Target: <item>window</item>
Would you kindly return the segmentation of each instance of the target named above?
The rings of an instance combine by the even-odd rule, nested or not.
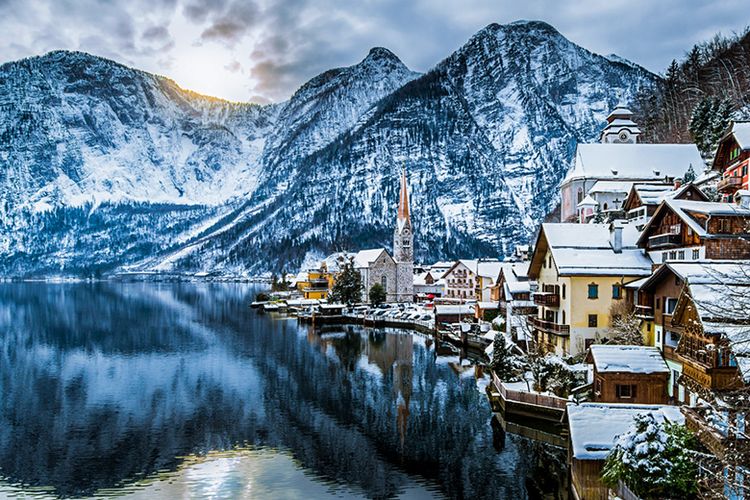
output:
[[[741,174],[743,177],[747,175],[748,171],[748,167],[747,165],[743,165],[742,170],[742,174]]]
[[[656,298],[655,303],[655,307],[656,309],[660,309],[660,298]]]
[[[692,252],[692,259],[695,260],[699,260],[700,258],[700,253],[699,249],[693,249]]]
[[[648,322],[646,324],[646,329],[649,333],[651,330],[651,324],[652,323]]]
[[[678,259],[681,260],[685,260],[685,254],[684,250],[680,250],[682,251],[678,251]]]
[[[549,259],[548,266],[551,270],[552,266],[553,268],[552,263],[552,257],[550,254]]]
[[[385,275],[384,274],[381,278],[381,284],[384,289],[387,289],[387,276]]]
[[[597,376],[596,382],[596,386],[595,390],[598,396],[599,395],[600,395],[602,391],[602,380],[598,377]]]
[[[669,254],[669,259],[671,260],[675,260],[677,258],[677,254],[676,251],[670,251]]]
[[[671,314],[673,313],[677,303],[677,299],[669,297],[670,298],[665,298],[665,314]]]
[[[598,285],[594,283],[592,283],[588,285],[588,298],[591,299],[597,299],[598,297]]]
[[[664,251],[661,255],[661,262],[664,263],[667,261],[667,253],[665,252]]]
[[[562,287],[562,299],[564,300],[566,297],[566,284],[563,284]]]
[[[725,218],[720,218],[722,219],[718,219],[718,225],[719,223],[718,232],[721,233],[727,233],[731,232],[731,227],[730,220],[729,220]]]
[[[583,190],[582,188],[578,188],[577,195],[577,203],[580,203],[583,199]]]
[[[627,384],[616,384],[616,397],[623,399],[631,399],[635,397],[636,391],[636,386]]]
[[[621,287],[619,284],[616,284],[612,285],[612,298],[618,300],[622,298],[621,293]]]
[[[566,320],[566,314],[564,309],[562,312],[562,324],[565,324]]]
[[[595,314],[589,314],[588,317],[588,324],[590,328],[596,328],[598,325],[598,316]]]
[[[682,281],[680,277],[679,276],[675,276],[675,286],[679,286],[678,287],[682,285]]]

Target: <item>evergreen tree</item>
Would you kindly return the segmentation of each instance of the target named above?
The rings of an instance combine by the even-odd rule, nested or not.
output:
[[[636,416],[630,430],[618,437],[605,462],[602,474],[602,481],[613,488],[622,480],[635,494],[644,499],[679,498],[694,498],[698,488],[697,480],[698,470],[691,451],[696,447],[695,437],[684,426],[657,421],[651,413]]]
[[[355,269],[352,261],[348,260],[344,265],[337,277],[331,292],[333,300],[337,302],[349,305],[360,302],[363,287],[360,273]]]
[[[600,206],[597,206],[596,211],[592,219],[593,224],[594,223],[604,223],[605,221],[605,217],[602,211]]]
[[[380,283],[376,283],[372,285],[369,291],[369,296],[370,302],[373,306],[377,306],[385,302],[387,298],[386,290]]]
[[[514,352],[513,347],[506,339],[501,332],[496,332],[493,344],[493,354],[491,364],[491,368],[503,382],[511,382],[520,380],[521,376],[525,372],[526,364],[523,358]]]
[[[683,181],[687,184],[693,182],[696,178],[696,174],[694,169],[692,163],[690,163],[689,167],[684,176],[683,177]]]

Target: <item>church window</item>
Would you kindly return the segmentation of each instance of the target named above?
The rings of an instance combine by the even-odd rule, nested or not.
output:
[[[387,276],[385,275],[384,274],[381,278],[381,284],[383,288],[387,288]]]

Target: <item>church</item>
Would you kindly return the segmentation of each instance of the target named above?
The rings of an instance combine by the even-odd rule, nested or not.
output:
[[[412,302],[414,297],[413,286],[413,235],[410,212],[408,187],[405,172],[402,170],[397,216],[394,231],[393,256],[384,248],[363,250],[356,253],[353,260],[354,266],[362,277],[363,291],[362,302],[369,302],[369,290],[375,283],[379,283],[385,288],[388,302]]]

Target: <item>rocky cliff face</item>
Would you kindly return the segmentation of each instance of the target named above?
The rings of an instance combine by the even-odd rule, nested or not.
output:
[[[416,256],[419,260],[481,255],[502,255],[529,238],[536,225],[557,201],[557,183],[564,177],[577,141],[594,141],[607,113],[618,100],[630,100],[640,87],[652,85],[656,77],[634,64],[589,53],[542,22],[521,22],[488,26],[424,76],[411,71],[390,51],[376,47],[358,65],[327,71],[304,84],[288,102],[266,106],[230,103],[186,92],[169,80],[84,54],[60,52],[0,66],[0,217],[0,272],[5,274],[85,272],[123,268],[250,272],[299,267],[305,260],[341,248],[357,249],[372,245],[390,246],[400,170],[406,168],[412,193]]]

